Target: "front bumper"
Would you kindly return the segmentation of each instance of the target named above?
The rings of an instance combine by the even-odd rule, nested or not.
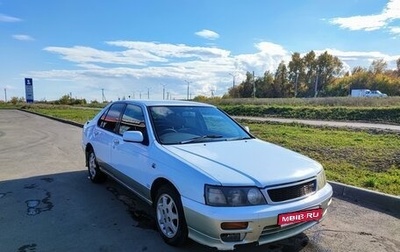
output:
[[[260,245],[288,238],[298,234],[318,223],[318,221],[313,221],[295,224],[282,227],[277,225],[278,214],[301,211],[316,208],[323,208],[323,215],[324,217],[331,202],[332,192],[332,188],[328,183],[325,187],[312,195],[303,199],[286,203],[270,205],[239,207],[212,207],[184,198],[181,199],[184,207],[185,216],[189,231],[189,237],[199,243],[222,250],[234,250],[236,245],[256,242]],[[220,225],[224,222],[248,222],[248,226],[246,229],[234,230],[223,230]],[[241,239],[228,242],[221,239],[221,235],[226,236],[235,234]]]

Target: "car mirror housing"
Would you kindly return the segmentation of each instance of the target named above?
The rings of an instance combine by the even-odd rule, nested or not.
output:
[[[143,142],[144,138],[142,132],[138,131],[127,131],[123,133],[123,140],[127,142]]]

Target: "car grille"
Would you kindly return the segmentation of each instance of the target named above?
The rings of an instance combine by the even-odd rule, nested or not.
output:
[[[308,181],[304,183],[290,186],[271,189],[268,189],[267,191],[270,198],[273,202],[280,202],[297,198],[313,193],[316,189],[316,182],[317,181],[313,180],[312,181]]]

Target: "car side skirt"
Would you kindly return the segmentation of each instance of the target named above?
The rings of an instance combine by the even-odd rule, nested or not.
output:
[[[115,169],[111,166],[106,164],[106,163],[99,162],[100,170],[106,174],[120,184],[132,192],[141,199],[150,205],[152,205],[151,194],[150,190],[141,184],[135,181],[131,178],[122,173]]]

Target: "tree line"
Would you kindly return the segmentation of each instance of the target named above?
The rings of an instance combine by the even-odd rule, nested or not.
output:
[[[398,67],[394,70],[387,70],[387,63],[382,59],[374,60],[368,68],[359,67],[354,67],[351,72],[344,72],[343,62],[338,57],[331,55],[326,51],[318,56],[313,51],[311,51],[302,57],[299,52],[293,53],[290,61],[287,65],[283,60],[278,66],[275,72],[266,71],[262,77],[255,77],[253,73],[247,72],[245,80],[239,84],[230,88],[223,98],[277,98],[300,97],[317,97],[340,96],[348,96],[351,89],[364,89],[378,90],[391,96],[400,96],[400,57],[396,62]]]

